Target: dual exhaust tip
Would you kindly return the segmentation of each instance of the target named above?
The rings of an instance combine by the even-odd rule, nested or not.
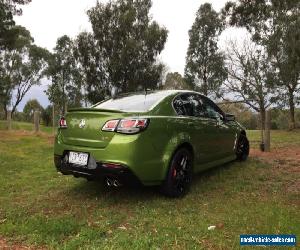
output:
[[[106,185],[109,187],[119,187],[123,185],[116,179],[112,178],[107,177],[109,178],[106,178]]]

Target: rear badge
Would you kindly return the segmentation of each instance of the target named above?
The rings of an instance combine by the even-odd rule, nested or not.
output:
[[[79,124],[79,128],[84,128],[86,124],[85,120],[83,119],[82,119]]]

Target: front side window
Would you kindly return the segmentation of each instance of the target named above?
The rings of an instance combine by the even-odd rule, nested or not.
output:
[[[203,96],[200,96],[200,97],[202,100],[203,101],[206,112],[206,116],[209,118],[215,119],[219,119],[223,120],[224,118],[224,116],[222,110],[214,103],[209,99]]]
[[[189,94],[182,94],[176,97],[173,102],[173,106],[178,115],[185,116],[199,117],[215,119],[219,119],[223,120],[224,116],[222,110],[215,104],[209,99],[199,94],[193,94],[187,93]]]

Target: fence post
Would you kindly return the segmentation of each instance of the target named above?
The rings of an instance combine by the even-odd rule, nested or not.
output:
[[[12,112],[11,111],[7,111],[7,129],[10,130],[12,129]]]
[[[40,130],[39,125],[39,116],[40,112],[38,111],[34,111],[34,129],[35,133],[39,132],[39,128]]]
[[[55,107],[53,102],[52,111],[52,122],[53,130],[53,134],[55,134],[55,124],[56,126],[55,117]]]
[[[266,112],[265,130],[264,144],[265,146],[265,152],[270,152],[270,137],[271,121],[271,112],[272,111],[268,110]]]

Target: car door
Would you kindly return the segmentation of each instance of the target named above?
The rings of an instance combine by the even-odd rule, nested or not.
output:
[[[215,128],[215,132],[218,139],[217,147],[219,151],[216,155],[219,159],[220,159],[224,158],[233,154],[234,147],[236,136],[235,131],[232,126],[231,127],[229,123],[227,123],[225,119],[225,115],[221,109],[212,101],[208,98],[204,96],[200,96],[203,101],[205,108],[207,112],[207,116],[213,123]]]
[[[195,93],[186,93],[182,94],[175,99],[174,103],[175,111],[177,108],[177,112],[184,120],[185,127],[186,133],[190,134],[190,139],[195,152],[195,165],[196,171],[200,170],[201,164],[207,163],[216,159],[216,155],[220,151],[215,149],[218,147],[218,137],[217,128],[214,120],[208,117],[206,109],[205,109],[203,100]]]

